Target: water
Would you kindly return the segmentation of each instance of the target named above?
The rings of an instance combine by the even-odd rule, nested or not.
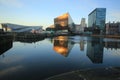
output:
[[[89,69],[97,68],[116,67],[120,67],[120,62],[119,64],[120,58],[120,40],[116,39],[100,38],[90,37],[70,36],[58,36],[60,37],[51,38],[47,38],[43,40],[35,42],[34,40],[33,42],[29,41],[27,43],[27,40],[22,42],[23,41],[15,41],[5,44],[0,44],[0,80],[41,80],[51,76],[63,73],[70,71],[82,69],[86,69],[91,68]]]

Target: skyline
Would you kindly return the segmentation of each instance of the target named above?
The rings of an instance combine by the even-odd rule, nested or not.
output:
[[[59,0],[49,0],[51,1],[45,0],[35,0],[37,1],[31,0],[0,0],[0,9],[1,13],[0,18],[0,23],[11,23],[24,25],[28,25],[43,26],[43,28],[45,28],[53,24],[54,24],[54,18],[67,12],[70,14],[75,24],[80,24],[81,18],[86,18],[86,22],[88,22],[88,14],[92,12],[95,8],[106,8],[106,22],[113,21],[120,21],[120,7],[119,5],[120,1],[118,0],[85,0],[74,0],[70,1],[64,0],[57,1]]]

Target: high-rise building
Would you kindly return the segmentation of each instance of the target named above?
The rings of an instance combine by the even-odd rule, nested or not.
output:
[[[58,30],[61,31],[59,30],[65,31],[65,30],[70,32],[74,32],[75,30],[75,25],[70,15],[68,14],[70,13],[66,13],[62,15],[55,18],[54,17],[54,22],[55,30],[58,31]]]
[[[82,18],[81,20],[80,27],[80,31],[82,31],[83,32],[85,27],[87,27],[86,21],[85,18]]]
[[[86,27],[87,26],[86,21],[85,17],[84,19],[83,17],[81,20],[81,23],[80,23],[82,27]]]
[[[102,32],[105,30],[105,26],[106,14],[106,8],[97,8],[91,12],[88,16],[88,27],[90,27],[99,28],[101,33]]]

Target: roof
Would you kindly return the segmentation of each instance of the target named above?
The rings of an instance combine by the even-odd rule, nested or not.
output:
[[[88,15],[90,15],[95,11],[98,9],[107,9],[105,8],[96,8]]]
[[[42,26],[27,26],[14,24],[8,23],[2,23],[2,26],[5,27],[5,26],[10,28],[15,32],[26,32],[30,31],[34,29],[34,30],[38,30],[42,29]]]

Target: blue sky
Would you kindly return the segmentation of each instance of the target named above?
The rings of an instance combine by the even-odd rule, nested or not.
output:
[[[67,12],[69,12],[72,18],[75,23],[76,24],[80,24],[80,21],[82,17],[86,18],[86,20],[87,22],[88,14],[96,8],[107,8],[106,18],[106,22],[111,21],[120,21],[120,0],[0,0],[0,23],[12,23],[24,25],[37,25],[37,26],[41,25],[45,28],[53,24],[55,24],[54,23],[53,19],[58,16],[63,14]]]

